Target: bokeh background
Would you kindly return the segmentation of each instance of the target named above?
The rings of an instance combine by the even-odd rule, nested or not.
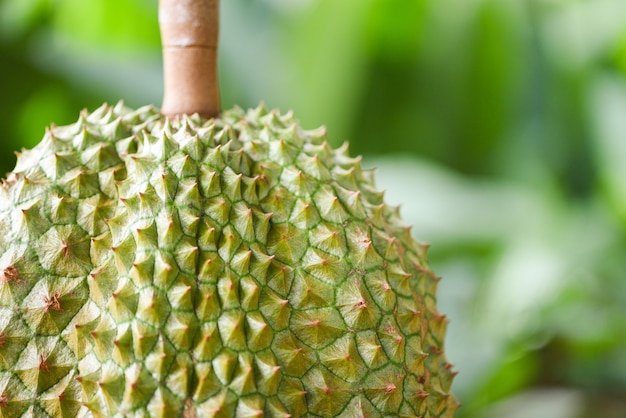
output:
[[[222,0],[220,70],[223,105],[256,106],[262,99],[269,108],[293,109],[305,128],[325,124],[335,146],[349,140],[353,154],[363,154],[365,166],[378,168],[378,183],[390,203],[402,205],[402,213],[418,240],[431,243],[430,260],[433,269],[444,278],[439,289],[439,308],[451,318],[446,351],[459,373],[453,388],[463,405],[457,417],[625,418],[626,414],[626,6],[625,0]],[[67,124],[77,120],[79,110],[122,99],[131,107],[161,102],[162,78],[156,0],[0,0],[0,173],[8,172],[16,162],[12,150],[35,146],[49,123]]]

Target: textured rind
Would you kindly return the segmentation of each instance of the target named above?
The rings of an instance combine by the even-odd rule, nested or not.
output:
[[[349,157],[346,146],[333,150],[325,140],[325,130],[303,131],[291,117],[264,108],[227,110],[219,119],[204,121],[192,116],[169,121],[150,106],[132,111],[120,104],[82,113],[75,125],[49,128],[39,146],[19,154],[17,165],[0,187],[0,417],[72,417],[76,416],[331,417],[452,417],[458,404],[449,391],[454,374],[442,351],[447,320],[435,307],[437,277],[427,268],[425,247],[416,244],[394,208],[388,207],[374,186],[372,173],[361,169],[360,159]]]

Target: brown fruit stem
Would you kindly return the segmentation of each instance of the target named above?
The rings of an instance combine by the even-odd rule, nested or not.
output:
[[[161,112],[168,116],[197,113],[206,118],[218,116],[220,109],[219,90],[217,80],[217,53],[219,22],[219,13],[218,0],[159,0],[159,21],[161,33],[164,67],[164,94]]]

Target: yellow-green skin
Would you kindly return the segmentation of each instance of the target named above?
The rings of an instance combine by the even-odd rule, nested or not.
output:
[[[120,104],[82,114],[77,124],[50,128],[39,145],[19,155],[17,166],[0,187],[0,417],[214,417],[379,417],[452,417],[458,404],[449,391],[454,374],[442,351],[447,320],[435,308],[436,277],[427,267],[424,247],[417,244],[373,185],[372,174],[361,169],[360,160],[348,157],[346,147],[333,150],[325,140],[325,130],[303,131],[290,116],[263,109],[225,111],[220,119],[204,121],[194,116],[169,121],[151,106],[132,111]]]

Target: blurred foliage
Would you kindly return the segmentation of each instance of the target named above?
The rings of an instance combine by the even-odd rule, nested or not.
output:
[[[378,167],[379,186],[386,188],[389,203],[403,203],[403,214],[418,239],[432,242],[431,265],[444,278],[440,287],[440,307],[451,319],[446,351],[460,373],[453,387],[464,405],[458,417],[498,417],[609,418],[626,416],[626,297],[625,265],[626,233],[626,1],[617,0],[230,0],[222,2],[220,69],[223,106],[253,106],[263,99],[270,107],[293,109],[305,127],[327,124],[334,145],[350,139],[352,152],[366,155],[366,165]],[[76,120],[79,110],[122,99],[131,106],[160,102],[162,87],[156,0],[0,0],[0,132],[3,137],[0,170],[9,172],[15,160],[11,150],[36,145],[49,123],[66,124]]]

